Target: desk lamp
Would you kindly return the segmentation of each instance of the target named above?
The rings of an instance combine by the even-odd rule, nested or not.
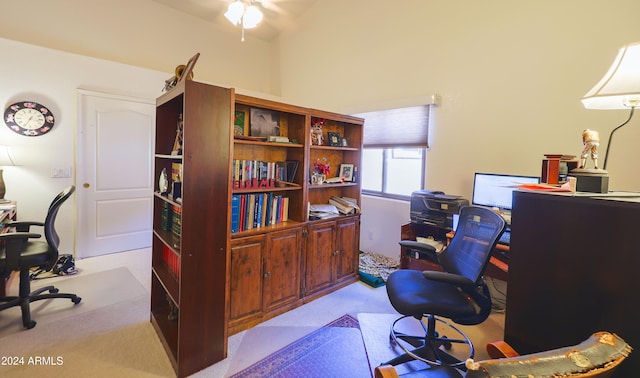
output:
[[[4,197],[6,190],[5,184],[3,178],[3,173],[2,166],[11,166],[15,165],[15,164],[10,155],[8,146],[0,145],[0,200],[4,199]]]
[[[610,133],[605,152],[604,164],[601,170],[592,170],[597,172],[583,172],[589,170],[581,169],[571,170],[575,174],[594,173],[607,179],[601,181],[601,192],[608,192],[607,165],[612,139],[615,132],[629,122],[633,116],[635,108],[640,105],[640,42],[623,45],[613,63],[605,75],[581,100],[585,108],[602,110],[609,109],[629,109],[630,113],[626,121],[614,128]],[[580,181],[582,177],[578,177],[578,187],[580,187]],[[588,191],[598,191],[596,190],[584,190]]]

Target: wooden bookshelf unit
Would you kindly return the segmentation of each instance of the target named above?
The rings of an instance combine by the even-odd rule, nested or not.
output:
[[[332,196],[349,198],[361,205],[361,180],[311,185],[313,162],[321,160],[330,164],[329,178],[338,176],[341,163],[361,167],[363,119],[311,109],[238,94],[232,89],[185,80],[157,99],[155,155],[151,320],[179,377],[188,376],[226,357],[228,335],[241,331],[357,280],[360,213],[319,220],[309,220],[309,204],[327,204]],[[282,142],[270,142],[252,135],[252,112],[276,120]],[[325,145],[311,145],[311,124],[322,120]],[[348,143],[329,146],[327,132],[339,134]],[[182,151],[175,154],[177,129],[182,129]],[[166,171],[166,181],[159,178]],[[286,181],[280,175],[287,171]]]

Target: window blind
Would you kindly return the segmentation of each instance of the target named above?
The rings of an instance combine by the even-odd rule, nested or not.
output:
[[[365,148],[388,148],[403,147],[428,148],[429,105],[423,105],[410,107],[368,112],[354,115],[365,119],[364,128],[364,139],[363,144]]]

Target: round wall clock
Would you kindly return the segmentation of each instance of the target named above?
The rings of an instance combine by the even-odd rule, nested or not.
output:
[[[54,117],[50,110],[45,106],[35,102],[23,101],[25,102],[17,102],[7,107],[4,113],[4,120],[7,126],[16,133],[27,136],[37,136],[42,135],[48,132],[53,128],[55,121]]]

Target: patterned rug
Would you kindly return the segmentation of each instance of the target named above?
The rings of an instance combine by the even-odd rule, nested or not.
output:
[[[371,378],[372,376],[358,321],[350,315],[344,315],[341,317],[259,361],[242,371],[231,376],[232,378],[251,377],[338,377]]]

